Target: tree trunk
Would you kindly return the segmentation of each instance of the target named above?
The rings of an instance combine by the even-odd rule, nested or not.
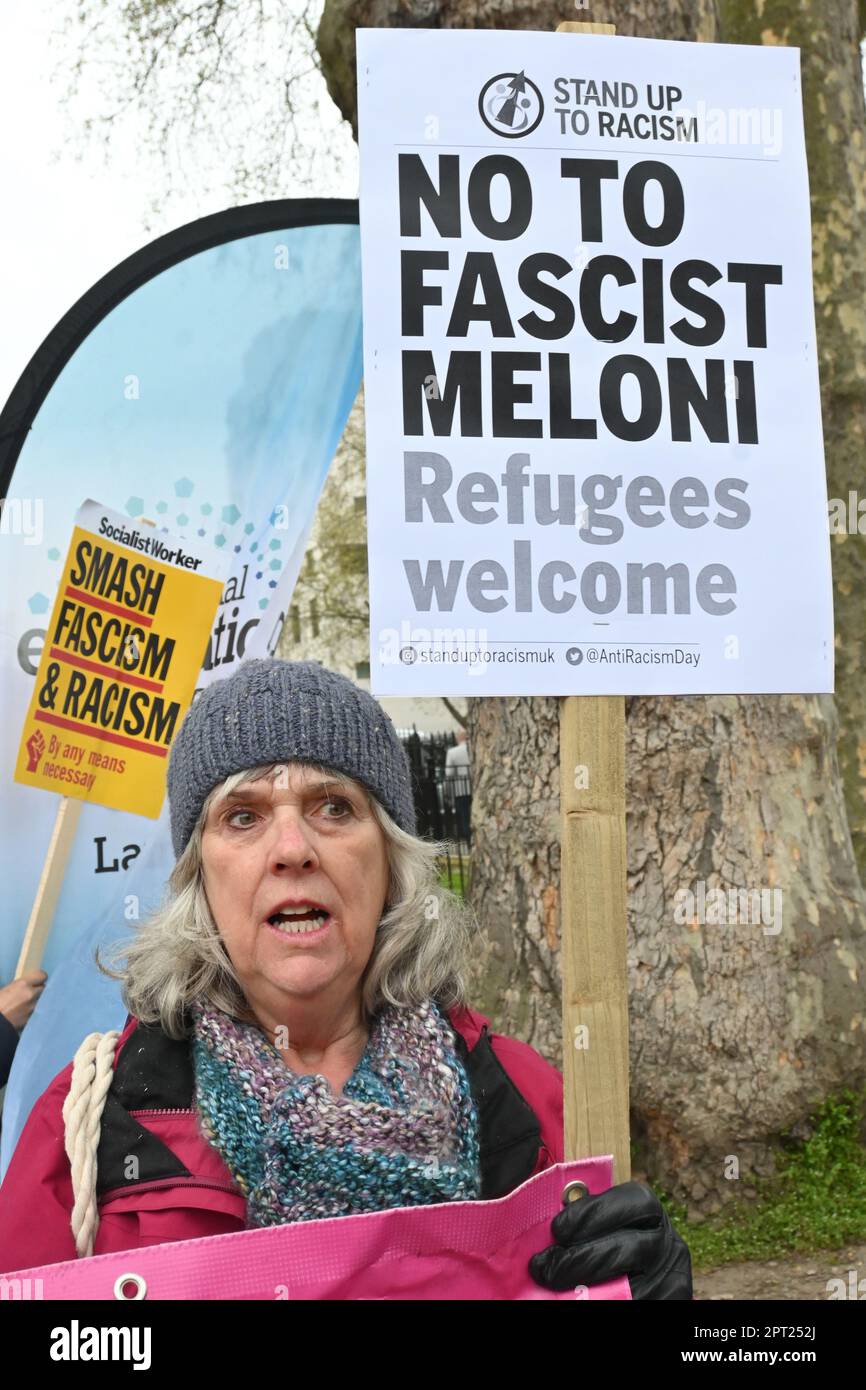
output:
[[[648,1174],[700,1214],[749,1189],[749,1176],[773,1171],[774,1139],[839,1085],[858,1083],[866,1073],[866,1025],[859,974],[864,964],[864,899],[853,851],[836,751],[837,717],[832,697],[650,697],[627,701],[627,759],[631,1086],[633,1128]],[[502,1030],[520,1035],[554,1061],[561,1061],[559,973],[559,740],[557,699],[471,699],[468,718],[473,770],[473,902],[481,924],[474,999]],[[798,13],[797,41],[808,47],[810,160],[819,164],[830,139],[836,175],[815,174],[816,282],[831,478],[847,488],[862,430],[863,365],[855,349],[863,336],[859,218],[862,209],[863,97],[856,80],[853,2],[828,10],[807,2]],[[553,29],[568,14],[564,5],[371,0],[327,0],[318,36],[330,93],[355,125],[354,29],[379,25]],[[618,33],[708,41],[720,38],[715,0],[616,0],[591,18],[616,23]],[[769,911],[761,925],[707,925],[677,920],[677,891],[707,889],[765,890],[768,910],[781,901],[782,925],[777,934]],[[837,549],[837,604],[846,643],[840,674],[858,671],[863,640],[853,614],[862,544],[850,536]],[[849,722],[840,745],[857,826],[866,743],[860,745],[861,772],[851,771],[858,703],[851,684],[840,679],[840,707]],[[755,24],[778,36],[776,12],[796,8],[766,0],[733,2],[721,6],[730,37]],[[845,396],[856,394],[857,422],[847,420]],[[734,1171],[730,1156],[737,1158],[739,1182],[723,1180]]]
[[[866,245],[862,232],[866,215],[866,109],[860,48],[863,26],[857,0],[826,5],[825,0],[804,0],[799,4],[774,0],[722,0],[723,35],[727,42],[789,45],[801,48],[804,110],[811,199],[816,319],[829,497],[847,501],[851,491],[862,501],[866,496]],[[840,728],[839,758],[852,837],[862,879],[866,878],[866,604],[866,504],[858,532],[832,534],[836,644],[836,697]]]

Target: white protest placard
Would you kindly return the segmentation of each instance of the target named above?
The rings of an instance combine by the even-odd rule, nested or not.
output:
[[[372,689],[381,695],[827,692],[833,690],[833,623],[827,507],[811,277],[811,238],[798,51],[565,34],[375,29],[357,32],[363,276]]]

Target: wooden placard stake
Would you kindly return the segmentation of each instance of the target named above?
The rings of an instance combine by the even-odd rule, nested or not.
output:
[[[55,821],[15,972],[16,979],[27,972],[40,969],[48,936],[53,920],[67,864],[84,801],[63,796],[59,800]]]
[[[612,1154],[614,1184],[630,1178],[628,1022],[626,934],[625,731],[624,697],[564,697],[560,703],[561,867],[561,935],[565,1159]],[[614,24],[564,22],[556,31],[615,35]]]

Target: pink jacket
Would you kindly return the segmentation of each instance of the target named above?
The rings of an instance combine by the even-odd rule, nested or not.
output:
[[[94,1254],[111,1253],[159,1243],[244,1230],[246,1202],[216,1149],[201,1135],[192,1101],[193,1077],[189,1042],[169,1039],[160,1028],[144,1025],[129,1016],[115,1052],[114,1077],[103,1114],[97,1162],[99,1222]],[[483,1199],[503,1196],[533,1174],[563,1160],[563,1091],[561,1074],[526,1043],[490,1032],[488,1019],[469,1008],[448,1011],[479,1114]],[[0,1274],[76,1258],[70,1222],[73,1199],[69,1164],[65,1153],[62,1106],[71,1078],[71,1062],[53,1081],[33,1107],[0,1189]]]

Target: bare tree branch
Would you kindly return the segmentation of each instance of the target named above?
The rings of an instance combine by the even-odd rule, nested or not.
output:
[[[69,114],[87,101],[87,111],[75,121],[77,135],[109,151],[123,128],[133,128],[146,153],[160,164],[168,198],[193,183],[225,187],[237,199],[286,195],[294,184],[306,190],[314,177],[325,194],[344,171],[355,166],[351,138],[326,92],[316,48],[316,32],[322,0],[139,0],[114,8],[99,0],[79,0],[61,33],[60,77]],[[100,109],[93,115],[92,83],[98,85]],[[219,152],[209,163],[202,150]]]

